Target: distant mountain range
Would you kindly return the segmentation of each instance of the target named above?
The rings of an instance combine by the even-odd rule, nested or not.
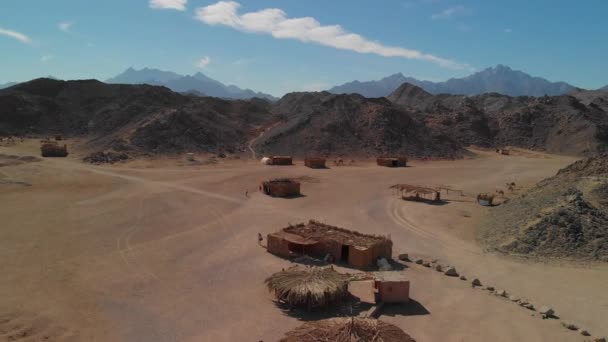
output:
[[[218,81],[208,77],[201,72],[191,75],[181,75],[173,72],[147,68],[139,70],[133,68],[129,68],[122,73],[105,81],[106,83],[119,84],[140,84],[159,85],[164,86],[176,92],[195,94],[231,99],[248,99],[256,97],[266,99],[273,101],[277,99],[271,95],[247,89],[242,89],[233,85],[225,85]]]
[[[357,81],[351,82],[331,88],[329,92],[338,94],[349,93],[357,93],[367,97],[386,97],[404,83],[413,84],[432,94],[438,94],[442,93],[462,95],[475,95],[493,92],[511,96],[539,96],[548,95],[552,96],[566,94],[578,88],[564,82],[551,82],[543,78],[531,76],[521,71],[514,70],[504,65],[499,65],[492,68],[488,68],[463,78],[453,78],[443,82],[423,81],[397,73],[377,81],[361,82]]]
[[[607,85],[603,87],[598,89],[598,90],[603,91],[608,91],[608,85]]]

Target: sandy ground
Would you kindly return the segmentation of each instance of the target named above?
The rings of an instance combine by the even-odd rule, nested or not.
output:
[[[266,167],[254,161],[223,161],[215,165],[189,166],[178,160],[144,161],[112,166],[91,166],[71,157],[0,167],[0,340],[125,341],[275,341],[303,320],[288,315],[275,306],[262,280],[290,263],[267,253],[257,243],[257,236],[312,218],[367,233],[390,234],[394,242],[394,255],[401,252],[437,259],[456,266],[461,273],[528,299],[536,305],[551,305],[561,318],[578,323],[596,335],[608,335],[608,268],[600,265],[582,266],[530,263],[484,253],[474,240],[475,224],[488,208],[478,206],[469,195],[494,190],[513,180],[520,186],[530,185],[572,162],[572,158],[531,153],[508,157],[479,151],[477,157],[471,160],[415,162],[409,168],[389,169],[362,162],[355,166],[313,170],[304,167],[302,161],[291,167]],[[403,271],[411,279],[411,305],[389,308],[381,318],[399,326],[419,341],[583,341],[583,337],[560,326],[558,320],[543,320],[511,302],[471,288],[470,283],[412,264]],[[451,193],[447,204],[439,206],[401,201],[387,188],[394,183],[442,184],[465,190],[466,197]],[[315,181],[302,183],[303,198],[274,199],[256,192],[259,181],[274,176],[311,176]],[[38,155],[37,145],[34,141],[0,148],[0,154]]]

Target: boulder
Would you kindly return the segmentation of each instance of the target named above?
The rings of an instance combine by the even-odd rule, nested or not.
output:
[[[607,339],[604,337],[596,337],[592,339],[592,342],[607,342]]]
[[[458,275],[457,271],[456,271],[455,267],[449,267],[444,273],[445,275],[453,277],[457,277]]]
[[[431,267],[431,263],[427,261],[425,261],[421,264],[425,267]]]
[[[460,278],[462,280],[467,280],[466,276],[465,275],[461,275]]]
[[[408,261],[410,260],[408,254],[406,253],[401,253],[403,254],[399,254],[398,259],[404,261]]]
[[[439,272],[442,272],[443,270],[442,266],[438,264],[436,264],[435,266],[434,264],[434,269]]]
[[[579,333],[584,336],[590,336],[590,334],[587,330],[583,329],[579,329]]]
[[[542,306],[538,311],[543,317],[544,318],[553,317],[555,312],[551,307],[546,306]]]
[[[482,285],[481,281],[477,278],[474,278],[471,283],[473,287],[474,285],[474,287],[477,286],[482,286]]]
[[[564,321],[562,321],[561,324],[564,327],[570,330],[577,330],[579,329],[577,325],[570,322]]]
[[[421,265],[422,265],[424,261],[422,261],[424,260],[419,258],[415,260],[415,263]]]
[[[535,309],[534,305],[530,303],[527,303],[521,306],[523,307],[530,310],[535,310]]]
[[[496,289],[492,286],[486,286],[485,289],[489,291],[493,291]]]
[[[495,294],[498,296],[502,297],[506,297],[507,295],[506,291],[501,289],[497,289],[499,290],[496,290]]]
[[[509,300],[513,302],[519,302],[520,300],[520,298],[514,295],[510,295],[512,296],[509,296]]]

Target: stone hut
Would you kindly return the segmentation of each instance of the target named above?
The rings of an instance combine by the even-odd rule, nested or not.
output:
[[[290,156],[273,156],[269,158],[271,159],[271,165],[293,165],[293,158]]]
[[[357,268],[366,268],[374,266],[379,258],[392,259],[392,241],[388,238],[381,236],[362,234],[358,232],[324,224],[313,220],[297,225],[291,225],[277,232],[267,235],[267,248],[268,252],[284,257],[304,255],[339,263],[345,263]]]
[[[306,158],[305,159],[305,166],[315,169],[321,169],[326,168],[326,160],[325,158],[315,157],[308,157]]]
[[[272,179],[262,182],[260,186],[260,191],[270,196],[277,197],[295,197],[300,195],[300,183],[292,179],[288,178],[275,178],[277,179]]]
[[[406,167],[407,162],[407,158],[403,156],[399,157],[381,156],[383,157],[378,157],[376,160],[378,166],[391,167]]]

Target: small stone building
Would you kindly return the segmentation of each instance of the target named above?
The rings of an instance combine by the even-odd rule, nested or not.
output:
[[[326,168],[326,160],[325,158],[315,157],[308,157],[306,158],[305,159],[305,166],[315,169],[321,169]]]
[[[375,272],[359,278],[351,280],[348,285],[348,291],[354,296],[358,298],[361,302],[373,304],[382,302],[387,303],[407,303],[410,298],[410,283],[401,272],[389,271],[383,272]]]
[[[407,162],[407,158],[405,157],[390,157],[384,156],[382,157],[378,157],[376,160],[378,166],[393,167],[406,167]]]
[[[293,165],[293,160],[291,156],[273,156],[269,158],[271,159],[271,165]]]
[[[295,197],[300,195],[300,183],[292,179],[288,178],[276,178],[278,179],[273,179],[262,182],[260,186],[260,191],[270,196],[277,197]]]
[[[284,257],[289,257],[301,255],[306,255],[338,263],[346,263],[357,268],[367,268],[375,265],[377,260],[381,258],[392,259],[392,241],[386,237],[373,235],[368,235],[325,224],[312,220],[308,222],[287,227],[278,232],[272,233],[267,236],[267,248],[268,252]]]
[[[68,156],[67,145],[64,144],[63,146],[58,145],[57,143],[52,142],[50,143],[43,143],[41,146],[41,153],[42,157],[66,157]]]

